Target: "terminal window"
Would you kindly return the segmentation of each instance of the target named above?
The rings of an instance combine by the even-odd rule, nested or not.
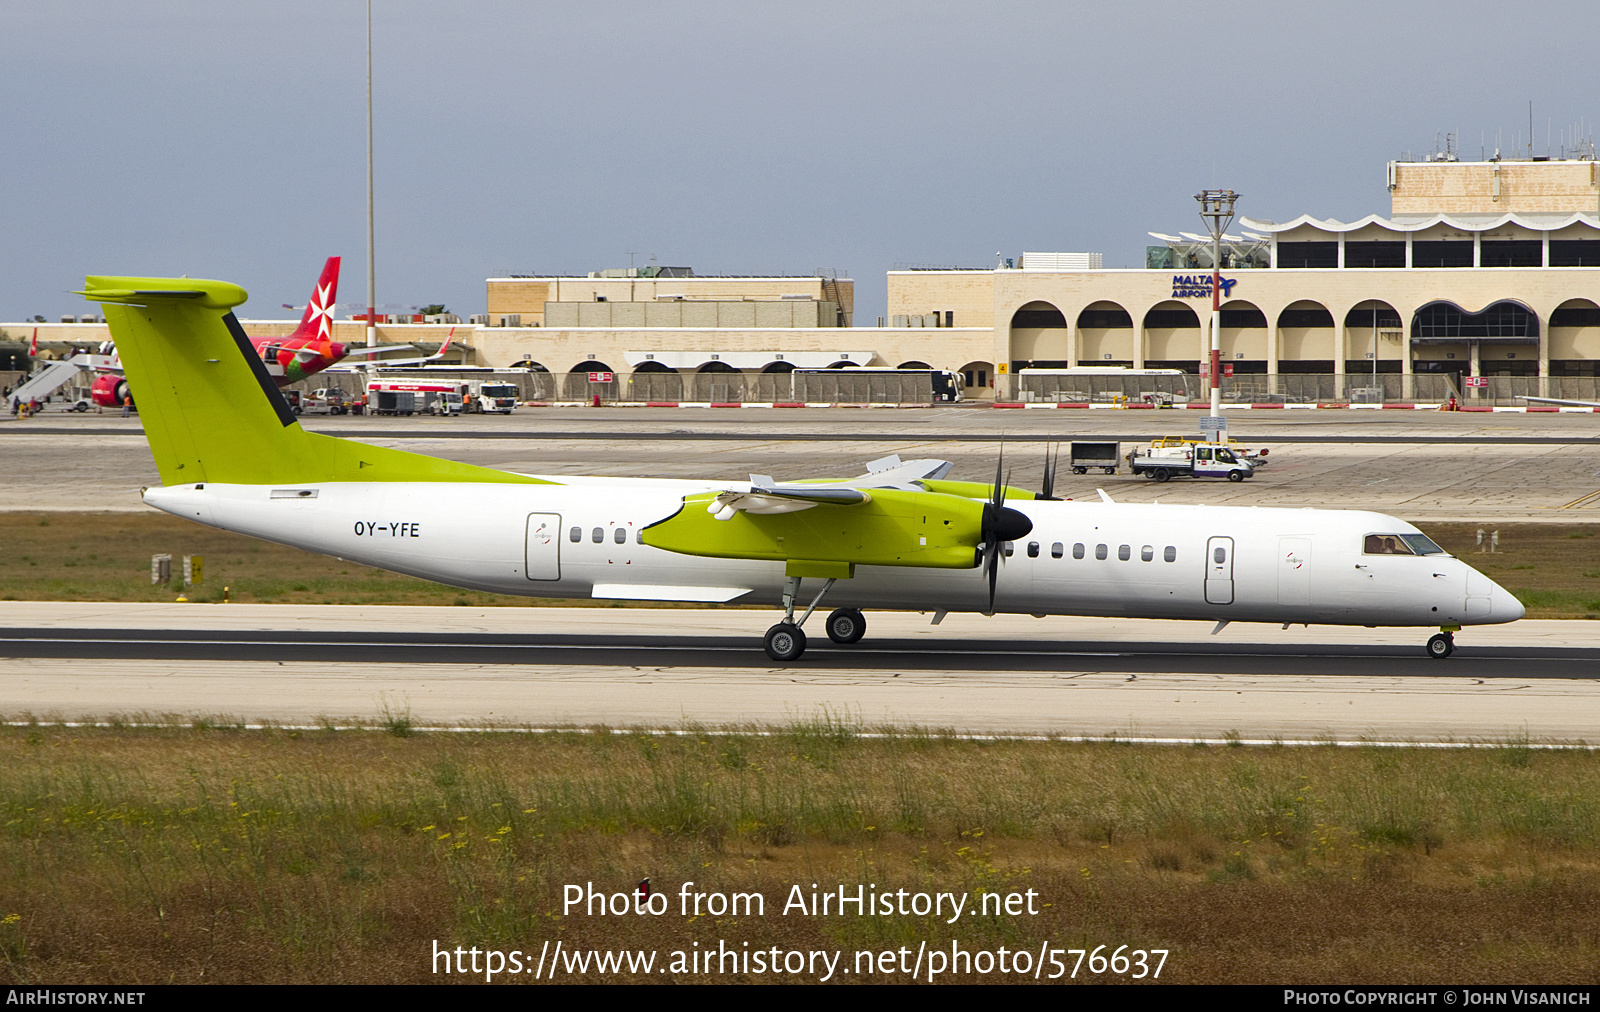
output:
[[[1543,258],[1542,245],[1540,240],[1482,240],[1480,244],[1480,267],[1541,267]]]
[[[1319,241],[1317,242],[1282,242],[1278,244],[1277,264],[1279,268],[1336,268],[1338,264],[1337,242]]]
[[[1422,268],[1453,268],[1473,266],[1473,247],[1471,242],[1462,240],[1455,241],[1418,241],[1413,243],[1413,267]]]
[[[1345,267],[1350,268],[1403,268],[1405,264],[1405,242],[1401,241],[1372,241],[1346,242],[1345,251]]]

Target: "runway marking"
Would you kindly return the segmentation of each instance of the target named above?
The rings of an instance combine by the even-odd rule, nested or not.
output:
[[[343,640],[259,640],[203,638],[181,639],[119,639],[115,638],[0,636],[0,647],[10,643],[73,644],[122,646],[137,645],[304,647],[424,648],[435,649],[606,651],[645,650],[653,651],[747,653],[754,649],[747,645],[675,645],[619,641],[606,644],[510,643],[464,641],[432,641],[410,642]],[[1133,658],[1181,656],[1210,657],[1219,655],[1210,650],[1188,653],[1177,651],[1099,651],[988,649],[980,643],[968,649],[895,647],[869,648],[851,652],[856,655],[881,657],[885,654],[931,656],[972,655],[1013,657],[1110,658]],[[1243,649],[1236,647],[1225,652],[1227,656],[1316,660],[1329,654],[1288,653],[1272,649]],[[1397,649],[1392,653],[1361,654],[1360,659],[1403,657],[1410,660],[1414,651]],[[1494,661],[1548,660],[1547,655],[1494,655]],[[1556,647],[1550,649],[1569,650],[1573,648]],[[851,655],[841,651],[838,656]]]
[[[1556,508],[1565,509],[1588,508],[1595,508],[1600,507],[1600,490],[1595,491]]]

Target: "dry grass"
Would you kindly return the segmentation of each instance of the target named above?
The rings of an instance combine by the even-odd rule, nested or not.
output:
[[[959,940],[964,948],[1121,945],[1173,950],[1160,979],[1182,982],[1590,982],[1599,974],[1600,756],[1511,745],[1496,749],[1178,748],[962,740],[920,733],[868,739],[836,720],[747,735],[419,733],[395,715],[383,731],[244,731],[219,727],[77,729],[46,725],[0,729],[0,982],[428,982],[432,942],[537,951],[546,940],[594,948],[716,946],[875,949]],[[778,914],[791,883],[969,891],[1036,889],[1044,905],[1037,917],[811,919]],[[656,918],[564,916],[560,890],[568,882],[625,891],[645,876],[674,899],[673,914]],[[768,903],[764,919],[677,916],[676,890],[690,879],[706,890],[761,890]]]
[[[1424,529],[1435,541],[1511,591],[1526,606],[1528,618],[1600,618],[1600,525],[1524,523],[1520,524],[1428,524]],[[1489,553],[1487,545],[1478,545],[1477,531],[1500,533],[1499,552]]]

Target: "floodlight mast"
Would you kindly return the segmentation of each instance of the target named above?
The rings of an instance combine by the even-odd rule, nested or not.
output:
[[[372,82],[372,17],[371,0],[367,1],[367,12],[367,184],[367,301],[366,346],[375,347],[377,343],[375,319],[375,249],[374,220]],[[368,357],[367,370],[370,375],[375,367],[372,361],[373,356]]]
[[[1239,195],[1230,190],[1205,190],[1194,197],[1203,206],[1200,215],[1206,221],[1213,240],[1213,270],[1212,287],[1213,301],[1210,334],[1210,411],[1212,417],[1221,416],[1221,395],[1220,298],[1221,290],[1220,267],[1220,252],[1222,236],[1234,217],[1234,205]]]

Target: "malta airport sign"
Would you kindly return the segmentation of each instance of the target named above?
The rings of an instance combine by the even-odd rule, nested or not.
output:
[[[1198,275],[1174,275],[1172,281],[1172,298],[1209,298],[1212,294],[1212,275],[1208,274]],[[1238,279],[1220,278],[1221,295],[1225,298],[1229,297]]]

